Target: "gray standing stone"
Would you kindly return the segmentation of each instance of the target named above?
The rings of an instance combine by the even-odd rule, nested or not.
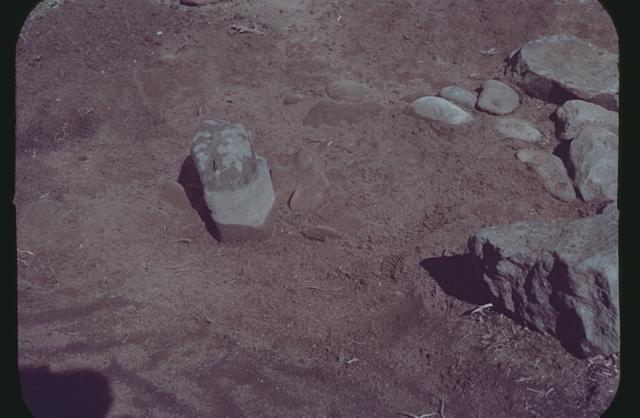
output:
[[[519,96],[515,90],[505,83],[495,80],[488,80],[483,83],[477,103],[478,108],[486,112],[497,115],[504,115],[509,114],[516,110],[520,103]]]
[[[496,130],[504,137],[532,143],[538,142],[541,138],[541,134],[539,130],[532,126],[527,122],[521,119],[508,117],[503,117],[499,118],[496,118],[494,124]]]
[[[589,201],[599,197],[610,199],[616,199],[618,186],[618,136],[601,127],[587,127],[581,131],[577,138],[572,141],[569,148],[567,166],[573,178],[575,187],[583,200]]]
[[[255,154],[249,130],[240,124],[233,124],[223,121],[205,120],[193,137],[191,153],[203,185],[205,201],[211,212],[211,216],[217,227],[221,241],[236,241],[265,238],[270,234],[269,216],[275,200],[275,196],[266,159]]]
[[[447,86],[441,89],[438,95],[439,96],[453,103],[458,105],[465,106],[472,109],[476,106],[477,98],[477,93],[463,88],[458,86],[453,85],[451,86]]]
[[[523,162],[532,167],[541,179],[546,190],[554,197],[565,202],[572,202],[576,197],[572,182],[568,175],[562,160],[558,157],[550,153],[542,151],[529,149],[522,149],[517,152],[516,157],[519,161]]]
[[[512,53],[506,65],[505,74],[517,84],[521,86],[526,93],[544,100],[560,104],[567,100],[577,98],[595,103],[612,110],[618,110],[618,91],[619,87],[618,62],[618,55],[570,35],[561,34],[542,37],[531,41]]]
[[[352,102],[361,102],[373,99],[375,95],[375,91],[367,85],[356,81],[341,79],[331,83],[326,87],[326,91],[329,97],[337,101]]]
[[[456,105],[443,98],[434,96],[428,96],[417,99],[407,107],[407,113],[419,118],[441,122],[452,125],[457,125],[467,123],[473,120],[472,115]]]
[[[618,232],[618,219],[617,210],[612,210],[606,214],[575,220],[564,220],[535,223],[517,223],[512,225],[488,227],[480,231],[469,240],[469,248],[483,281],[493,296],[495,305],[509,312],[524,321],[533,328],[556,336],[570,352],[581,357],[619,352]]]
[[[326,176],[322,170],[316,168],[312,168],[306,171],[290,197],[289,204],[292,211],[298,213],[310,213],[322,204],[326,200],[330,184]]]
[[[604,127],[610,130],[614,133],[618,134],[618,113],[606,109],[595,104],[580,100],[571,100],[566,102],[556,110],[554,114],[556,122],[556,129],[559,140],[570,140],[576,138],[585,127],[592,126],[599,126]]]

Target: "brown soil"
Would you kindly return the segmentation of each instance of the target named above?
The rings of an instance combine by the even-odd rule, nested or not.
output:
[[[452,83],[475,90],[483,80],[500,76],[503,59],[516,47],[539,35],[566,32],[617,52],[617,39],[611,21],[597,2],[535,0],[502,2],[485,0],[316,1],[228,1],[192,8],[171,1],[44,1],[25,23],[17,47],[16,191],[18,263],[19,362],[25,399],[36,416],[97,417],[393,417],[401,413],[445,417],[599,416],[611,402],[618,384],[617,356],[587,360],[572,357],[553,337],[537,334],[495,311],[462,315],[489,300],[475,284],[465,245],[469,236],[484,226],[530,220],[583,217],[594,213],[602,202],[567,204],[550,197],[535,174],[513,157],[520,144],[499,138],[491,126],[492,116],[475,111],[473,123],[453,128],[421,121],[404,114],[407,94],[434,93]],[[165,182],[183,181],[192,135],[204,117],[243,123],[252,130],[257,152],[268,159],[277,195],[274,233],[270,240],[232,245],[218,244],[189,203]],[[295,215],[286,204],[296,182],[295,153],[311,147],[331,183],[329,199],[311,215]],[[377,104],[345,114],[327,111],[322,125],[303,124],[309,109],[326,98],[325,86],[339,77],[366,82],[379,93]],[[539,126],[546,139],[537,147],[551,151],[557,144],[549,117],[555,107],[527,96],[515,114]],[[320,241],[301,231],[319,225],[334,228],[344,236]],[[232,24],[255,29],[256,34],[233,31]],[[479,54],[496,47],[496,56]]]

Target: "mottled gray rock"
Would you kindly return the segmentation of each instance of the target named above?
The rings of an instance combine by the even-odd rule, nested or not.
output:
[[[517,223],[512,225],[488,227],[480,231],[469,240],[469,248],[482,280],[488,288],[494,299],[494,305],[511,313],[536,330],[555,335],[570,352],[577,356],[588,357],[600,354],[609,354],[619,351],[618,231],[618,219],[617,210],[612,210],[606,214],[575,220],[564,220],[534,223]]]
[[[310,213],[322,204],[326,200],[330,184],[326,176],[323,171],[316,168],[312,168],[306,171],[290,197],[289,204],[292,211],[298,213]]]
[[[505,74],[528,94],[560,105],[567,100],[577,98],[595,103],[612,110],[618,110],[618,91],[619,87],[618,62],[618,55],[573,36],[561,34],[542,37],[531,41],[512,53],[505,67]]]
[[[352,103],[372,100],[375,96],[375,91],[367,85],[356,81],[344,79],[340,79],[332,82],[326,88],[327,95],[331,98],[337,101],[352,102]]]
[[[486,80],[483,84],[477,103],[478,108],[486,112],[497,115],[504,115],[509,114],[516,110],[520,103],[519,96],[515,90],[508,85],[497,80]]]
[[[533,169],[540,177],[546,190],[554,197],[565,202],[572,202],[576,197],[572,182],[562,161],[559,157],[547,152],[529,149],[521,149],[516,154],[516,158],[520,161],[525,163]]]
[[[203,122],[193,138],[191,151],[193,159],[203,185],[205,200],[218,231],[220,241],[235,241],[264,238],[270,234],[269,216],[275,200],[275,196],[266,160],[255,154],[249,130],[240,124],[233,124],[223,121],[208,120]]]
[[[495,118],[494,126],[498,133],[504,137],[518,140],[533,143],[538,142],[541,138],[541,134],[539,130],[532,126],[527,122],[521,119],[509,117]]]
[[[559,139],[564,140],[570,140],[576,138],[582,129],[589,126],[599,126],[604,127],[617,134],[618,132],[618,113],[606,109],[595,104],[580,100],[571,100],[566,102],[555,111],[554,115],[556,126],[556,132]]]
[[[439,96],[453,103],[461,106],[465,106],[472,109],[475,107],[477,100],[477,93],[463,88],[458,86],[452,85],[454,86],[447,86],[441,89],[438,95]]]
[[[315,127],[319,127],[323,125],[335,126],[343,123],[352,124],[364,122],[377,115],[382,111],[383,107],[375,102],[353,103],[342,103],[325,100],[318,103],[311,108],[303,120],[303,125],[309,125]]]
[[[441,122],[452,125],[457,125],[467,123],[473,120],[472,115],[456,105],[443,98],[434,96],[428,96],[417,99],[406,108],[407,113],[419,118]]]
[[[603,127],[587,127],[582,130],[576,139],[571,142],[568,155],[567,167],[573,178],[575,187],[582,199],[588,201],[601,197],[609,199],[616,199],[618,186],[618,136]]]

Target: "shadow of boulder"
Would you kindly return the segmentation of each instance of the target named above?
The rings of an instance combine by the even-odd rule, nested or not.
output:
[[[195,209],[207,230],[216,240],[220,240],[220,235],[218,230],[210,215],[210,211],[205,202],[203,185],[193,159],[190,154],[183,162],[178,179],[178,183],[183,187],[191,205]]]
[[[39,367],[26,367],[19,370],[22,397],[25,404],[33,416],[39,418],[99,418],[106,417],[113,401],[113,397],[108,380],[103,374],[90,370],[76,370],[60,373],[52,373],[46,365]]]
[[[425,259],[420,262],[420,266],[426,270],[434,279],[446,294],[471,304],[478,305],[488,303],[492,300],[489,291],[479,276],[479,273],[475,270],[471,254],[435,257]]]

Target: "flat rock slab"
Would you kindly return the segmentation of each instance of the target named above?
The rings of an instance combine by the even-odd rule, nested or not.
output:
[[[590,127],[582,130],[579,136],[570,143],[567,166],[572,175],[575,187],[582,199],[588,201],[601,197],[613,200],[617,199],[618,183],[618,136],[608,130],[601,127]]]
[[[611,110],[617,110],[619,82],[618,65],[618,55],[571,35],[559,34],[539,38],[528,42],[512,54],[505,67],[505,74],[528,94],[553,103],[561,104],[568,100],[577,98],[595,103]]]
[[[494,126],[498,133],[504,137],[531,143],[538,142],[542,136],[539,130],[534,127],[527,122],[521,119],[508,117],[495,118]]]
[[[619,117],[617,112],[611,111],[595,104],[580,100],[569,100],[557,109],[553,116],[556,124],[556,133],[559,139],[564,140],[571,140],[577,137],[583,128],[595,126],[606,128],[617,135],[619,126]]]
[[[342,79],[331,82],[326,88],[327,95],[333,100],[354,103],[372,100],[375,97],[376,93],[373,89],[366,84],[351,80],[343,79]]]
[[[517,152],[516,157],[519,161],[524,162],[534,170],[542,180],[545,189],[554,197],[565,202],[570,202],[575,200],[576,196],[572,181],[569,177],[562,160],[558,157],[548,152],[530,149],[522,149]]]
[[[473,116],[458,106],[441,97],[433,96],[427,96],[418,99],[413,102],[407,107],[406,112],[411,115],[422,119],[431,120],[444,123],[451,125],[459,125],[473,121]]]
[[[229,242],[245,240],[266,238],[270,232],[269,218],[275,200],[275,196],[266,159],[255,154],[250,133],[243,125],[230,123],[225,121],[204,120],[195,134],[192,141],[191,154],[203,186],[205,201],[211,212],[211,217],[217,228],[220,240]]]
[[[289,201],[289,206],[293,212],[302,214],[311,212],[321,205],[327,198],[330,183],[323,171],[316,168],[313,168],[305,172],[305,173],[293,192]]]
[[[507,311],[537,330],[555,335],[572,354],[582,357],[619,352],[618,230],[618,213],[615,208],[607,213],[577,220],[564,220],[535,223],[523,223],[485,228],[469,239],[468,245],[480,277],[493,296],[495,305]]]
[[[472,109],[475,108],[478,96],[476,92],[471,91],[458,86],[453,85],[451,86],[447,86],[441,89],[438,96],[443,98],[457,105],[464,106]]]
[[[384,109],[381,105],[373,102],[355,103],[342,103],[324,100],[318,103],[309,110],[303,121],[303,125],[309,125],[315,127],[319,127],[323,125],[336,126],[342,123],[352,124],[364,122],[377,115]]]
[[[483,83],[477,103],[478,108],[486,112],[496,115],[504,115],[509,114],[516,110],[520,103],[520,98],[516,91],[508,85],[497,80],[488,80]]]

